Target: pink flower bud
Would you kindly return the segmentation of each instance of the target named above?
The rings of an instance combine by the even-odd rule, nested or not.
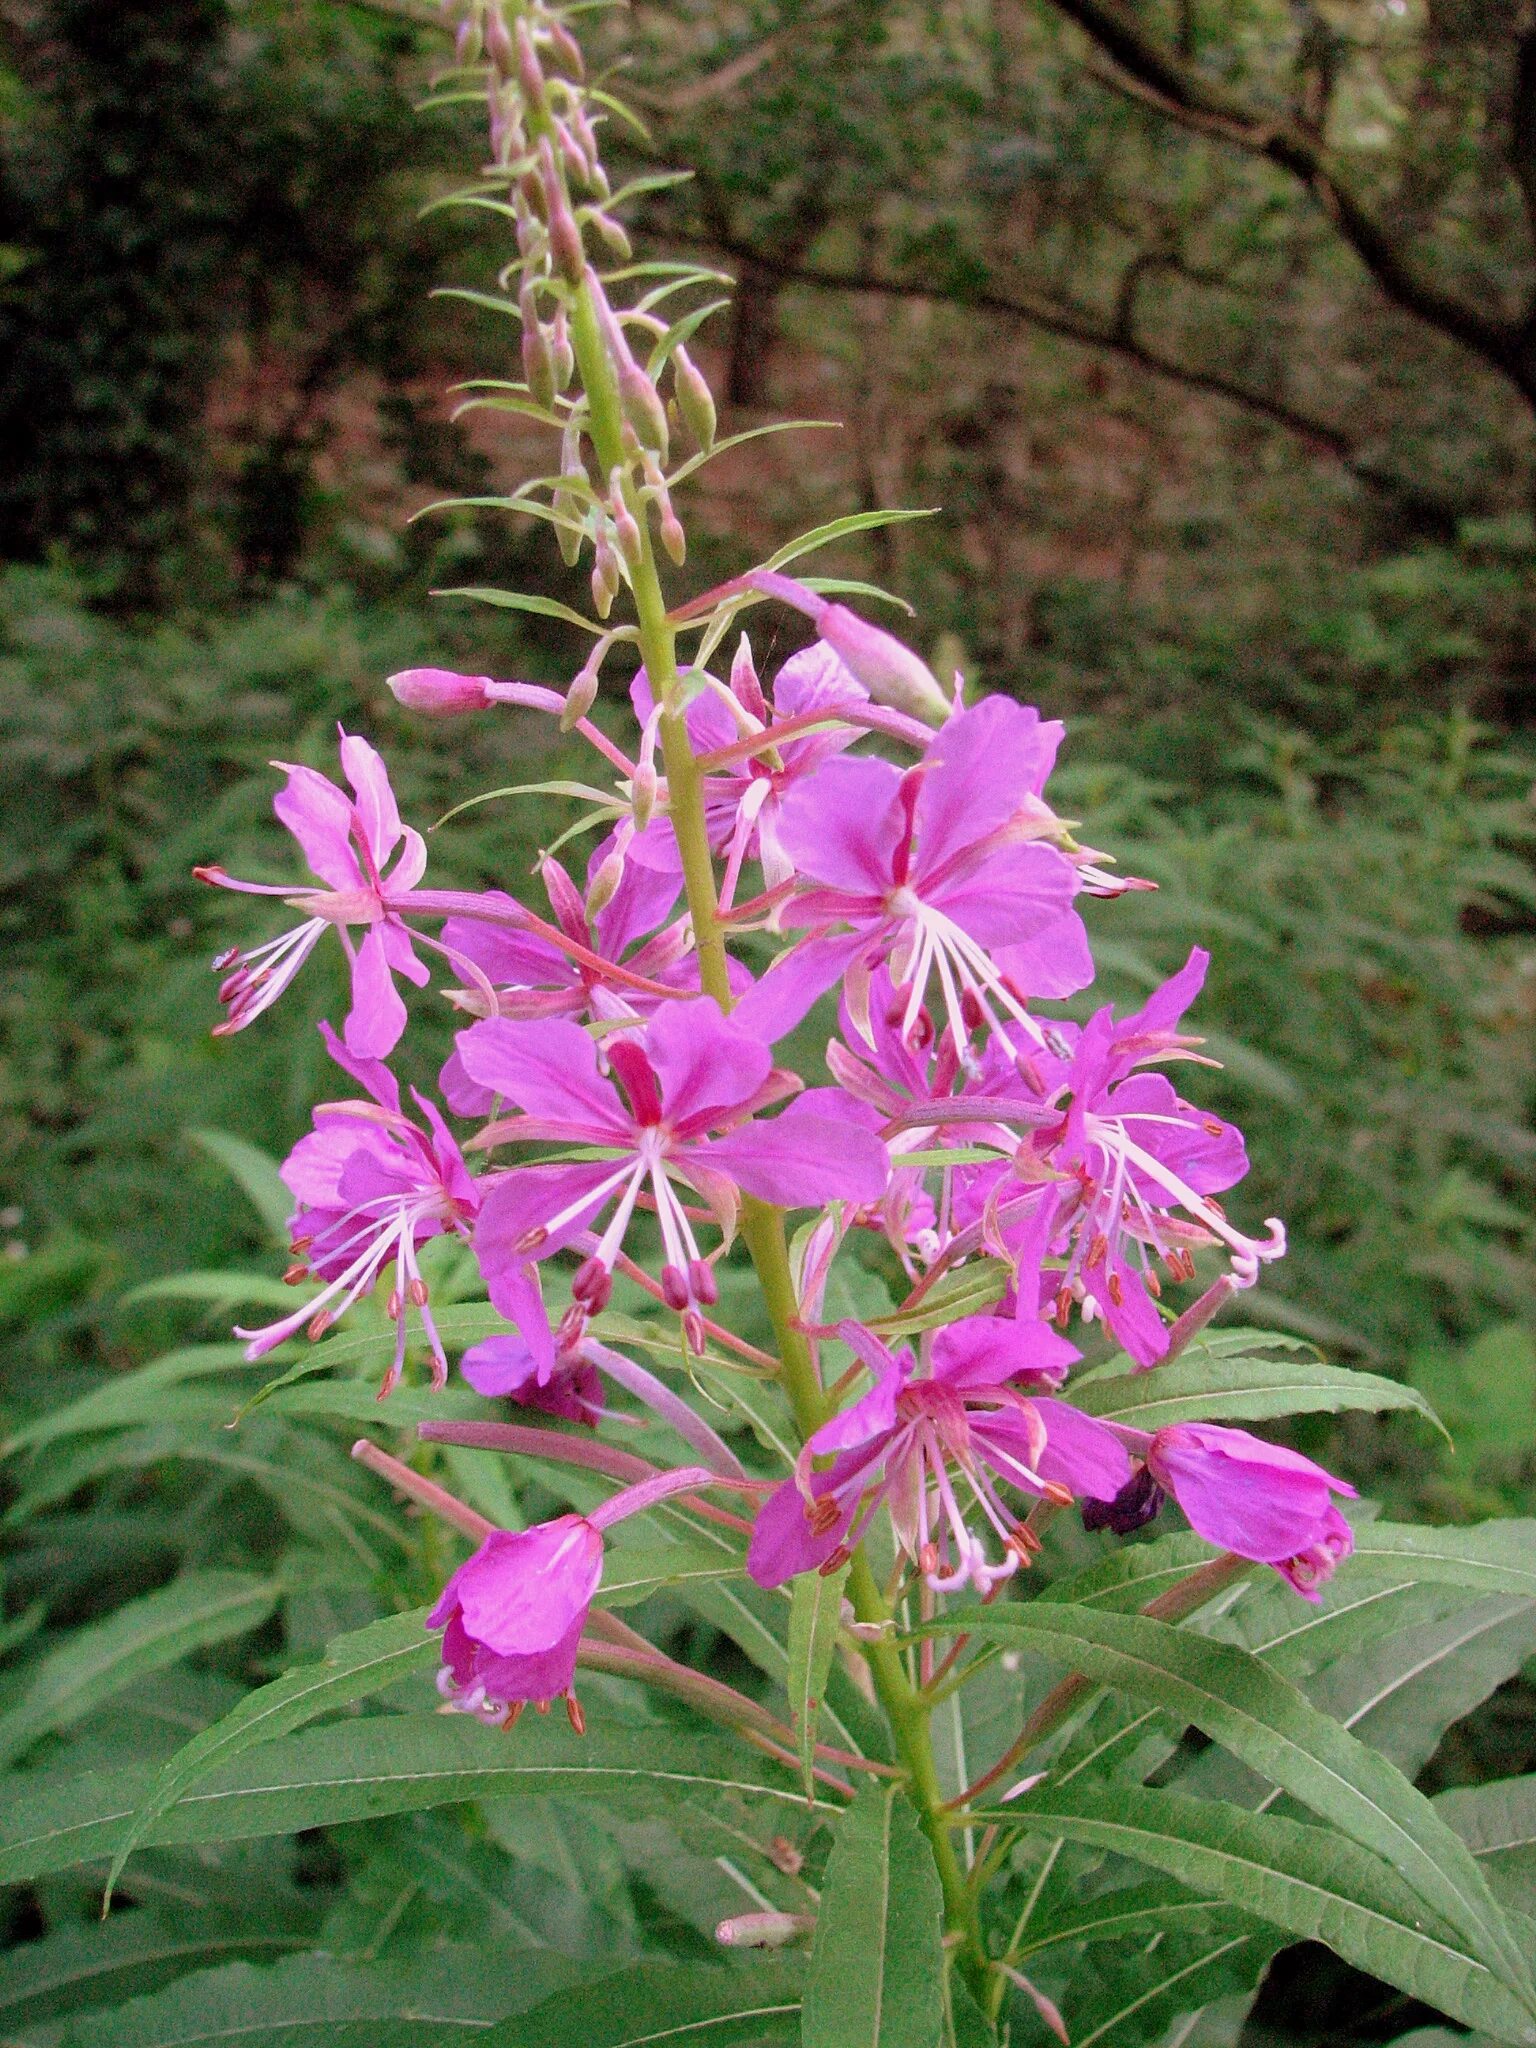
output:
[[[918,655],[892,634],[863,619],[841,604],[827,604],[816,617],[817,632],[876,701],[935,725],[944,722],[952,708],[936,678]]]
[[[590,881],[585,907],[588,920],[595,919],[611,902],[624,878],[625,866],[622,856],[616,852],[608,855],[598,866]]]
[[[541,105],[545,95],[545,79],[526,19],[519,18],[516,25],[516,57],[519,82],[524,98],[532,108]]]
[[[429,716],[448,716],[487,708],[492,700],[488,693],[490,678],[466,676],[443,669],[424,667],[401,671],[389,677],[387,685],[400,704],[410,710]]]
[[[655,450],[665,459],[668,446],[668,431],[664,407],[652,379],[632,359],[619,365],[619,389],[621,406],[641,445]]]
[[[564,305],[560,305],[556,310],[550,330],[550,343],[557,390],[566,390],[574,373],[574,352],[570,338],[568,315]]]
[[[594,606],[600,618],[607,618],[622,581],[619,560],[605,527],[598,533],[595,543],[595,558],[591,581]]]
[[[555,368],[547,334],[539,319],[531,285],[525,281],[519,295],[522,320],[521,357],[524,373],[531,394],[538,404],[547,408],[553,405],[555,394]]]

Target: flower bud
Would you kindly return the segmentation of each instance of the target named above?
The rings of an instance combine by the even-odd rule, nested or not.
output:
[[[624,878],[625,866],[622,855],[615,850],[600,863],[590,879],[585,906],[586,914],[589,922],[599,916],[612,900]]]
[[[633,245],[627,232],[620,222],[600,208],[592,208],[588,215],[600,238],[621,262],[629,262],[633,256]]]
[[[526,18],[519,18],[516,25],[516,61],[519,84],[525,100],[530,107],[542,106],[546,89],[544,75]]]
[[[632,809],[637,832],[643,832],[650,822],[655,810],[659,786],[659,780],[654,765],[643,759],[637,766],[632,783]]]
[[[519,295],[522,320],[521,355],[523,370],[531,394],[537,403],[546,408],[552,407],[555,395],[555,368],[547,334],[538,316],[531,284],[525,281]]]
[[[516,68],[516,57],[514,45],[500,10],[493,7],[485,21],[484,39],[486,53],[502,77],[511,79]]]
[[[713,449],[717,423],[715,403],[708,383],[683,346],[679,345],[673,354],[673,390],[682,419],[699,447],[706,453]]]
[[[566,695],[564,708],[559,720],[562,731],[569,731],[590,712],[597,695],[599,678],[598,671],[603,643],[599,643],[599,647],[573,680]]]
[[[562,391],[567,388],[574,373],[575,359],[569,332],[569,322],[566,308],[563,304],[557,307],[549,333],[551,352],[557,389]]]
[[[938,682],[921,658],[893,635],[867,621],[840,604],[828,604],[816,616],[817,632],[876,701],[934,725],[947,719],[951,707]]]
[[[659,529],[662,545],[672,562],[681,567],[686,560],[687,544],[685,531],[669,500],[662,502]]]
[[[732,661],[729,686],[738,701],[748,713],[761,724],[767,725],[770,715],[757,672],[748,635],[743,631]]]
[[[814,1916],[777,1911],[766,1911],[735,1916],[718,1922],[715,1932],[717,1941],[724,1946],[758,1949],[778,1948],[809,1937],[816,1929]]]
[[[571,207],[557,169],[551,144],[546,136],[540,143],[540,175],[549,233],[551,257],[555,267],[566,281],[574,285],[582,281],[586,267],[581,231]]]
[[[398,672],[388,678],[387,685],[399,703],[408,710],[430,716],[448,716],[487,708],[492,700],[486,691],[491,678],[466,676],[439,668],[421,667]]]
[[[595,559],[591,582],[593,601],[600,618],[606,618],[619,591],[622,579],[618,559],[608,535],[605,522],[595,539]]]
[[[668,446],[668,432],[664,407],[652,379],[631,358],[618,364],[618,381],[621,406],[641,445],[655,450],[665,459]]]
[[[638,566],[644,556],[643,539],[638,523],[629,508],[624,491],[624,472],[616,466],[611,474],[608,506],[617,545],[626,562],[633,568]]]
[[[554,16],[547,16],[543,25],[547,41],[556,60],[557,68],[578,82],[585,77],[584,57],[579,43],[564,23]]]
[[[473,65],[479,61],[483,49],[481,26],[477,17],[471,14],[461,21],[455,35],[455,57],[458,64],[465,66]]]

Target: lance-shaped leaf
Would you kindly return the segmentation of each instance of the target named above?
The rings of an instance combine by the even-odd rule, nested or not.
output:
[[[691,1732],[647,1728],[643,1740],[623,1725],[598,1726],[580,1740],[559,1723],[526,1717],[511,1736],[458,1715],[382,1714],[291,1734],[227,1763],[157,1819],[145,1841],[186,1844],[242,1840],[469,1800],[536,1795],[602,1799],[642,1810],[663,1810],[679,1797],[740,1796],[802,1810],[804,1796],[794,1779],[746,1745]],[[69,1777],[40,1773],[15,1786],[0,1816],[0,1883],[25,1881],[44,1873],[115,1855],[153,1785],[155,1774],[137,1768]]]
[[[802,2020],[802,2048],[935,2048],[943,2011],[944,1958],[941,1935],[942,1894],[932,1852],[902,1791],[887,1784],[867,1784],[838,1822],[823,1885]]]
[[[1481,1593],[1510,1593],[1536,1599],[1536,1520],[1510,1518],[1459,1528],[1424,1528],[1386,1523],[1365,1523],[1356,1530],[1356,1553],[1344,1569],[1354,1574],[1366,1567],[1379,1570],[1401,1564],[1414,1579],[1459,1585]]]
[[[1278,1360],[1244,1355],[1215,1358],[1197,1353],[1180,1357],[1152,1373],[1138,1372],[1097,1379],[1074,1390],[1073,1401],[1089,1414],[1150,1432],[1178,1421],[1259,1420],[1317,1411],[1413,1409],[1444,1431],[1428,1402],[1416,1389],[1374,1374],[1330,1366],[1303,1355]]]
[[[394,1962],[353,1961],[320,1953],[299,1957],[264,1970],[242,1963],[185,1977],[155,1994],[77,2021],[66,2037],[68,2048],[207,2048],[213,2042],[236,2040],[245,2048],[346,2048],[366,2041],[371,2048],[448,2048],[448,2043],[485,2043],[490,2025],[572,1978],[578,1966],[550,1949],[527,1951],[480,1944],[460,1945]]]
[[[1272,1814],[1253,1814],[1221,1802],[1129,1785],[1109,1789],[1078,1784],[1063,1795],[1047,1783],[993,1816],[1036,1831],[1105,1847],[1148,1864],[1302,1938],[1319,1940],[1359,1967],[1473,2026],[1522,2045],[1536,2042],[1536,2017],[1507,1987],[1488,1958],[1423,1909],[1421,1899],[1385,1861],[1328,1830]]]
[[[294,1206],[292,1194],[280,1177],[279,1162],[260,1148],[231,1133],[211,1128],[192,1128],[185,1135],[219,1164],[234,1178],[258,1212],[275,1242],[286,1246],[288,1236],[288,1219]]]
[[[1088,2048],[1148,2048],[1185,2035],[1175,2023],[1217,2002],[1252,1992],[1284,1938],[1259,1922],[1233,1914],[1200,1933],[1170,1929],[1161,1939],[1094,1948],[1060,1991],[1061,2002],[1074,2042]],[[1030,2038],[1043,2038],[1025,1993],[1014,1993],[1010,2009],[1016,2021],[1032,2022]]]
[[[1456,1788],[1440,1795],[1434,1802],[1437,1810],[1464,1840],[1493,1879],[1500,1896],[1528,1915],[1536,1915],[1536,1778],[1535,1774],[1481,1785]]]
[[[162,1768],[117,1850],[107,1883],[108,1898],[134,1848],[143,1841],[161,1816],[198,1784],[244,1751],[294,1731],[323,1714],[370,1697],[412,1674],[432,1671],[441,1659],[440,1638],[426,1630],[426,1608],[389,1617],[333,1640],[321,1662],[293,1669],[272,1683],[247,1695],[230,1713],[185,1744]]]
[[[592,2048],[748,2048],[795,2042],[798,2032],[802,1967],[797,1961],[786,1959],[738,1966],[643,1964],[551,1996],[531,2010],[481,2036],[482,2048]]]
[[[192,1651],[245,1634],[268,1618],[281,1592],[275,1581],[240,1572],[193,1572],[85,1626],[40,1659],[19,1698],[0,1718],[0,1766],[19,1756],[43,1734],[67,1727],[142,1677],[175,1663]]]
[[[1398,1770],[1317,1710],[1297,1689],[1248,1652],[1144,1616],[1038,1602],[1020,1609],[964,1611],[947,1617],[942,1628],[1035,1649],[1074,1665],[1088,1677],[1164,1707],[1203,1732],[1400,1872],[1427,1906],[1461,1936],[1535,2012],[1536,1989],[1502,1912],[1465,1846]]]
[[[813,1572],[803,1573],[794,1580],[789,1625],[787,1687],[807,1798],[813,1793],[813,1766],[817,1725],[823,1695],[837,1646],[843,1590],[850,1567],[846,1565],[826,1576]]]

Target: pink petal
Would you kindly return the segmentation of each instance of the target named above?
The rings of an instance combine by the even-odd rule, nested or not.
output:
[[[831,1527],[816,1534],[806,1517],[804,1498],[792,1479],[779,1486],[758,1511],[747,1555],[747,1571],[757,1585],[771,1589],[806,1571],[816,1569],[828,1559],[843,1540],[851,1525],[857,1498],[847,1501]],[[828,1490],[824,1483],[831,1475],[818,1475],[812,1486],[818,1496]]]
[[[853,894],[881,894],[892,886],[892,862],[907,823],[896,797],[902,777],[895,766],[877,758],[835,758],[789,791],[780,808],[778,835],[780,844],[802,874]]]
[[[1026,1317],[977,1316],[964,1319],[934,1332],[932,1355],[934,1377],[959,1388],[986,1388],[1026,1375],[1042,1376],[1057,1384],[1082,1354],[1042,1319]]]
[[[345,1023],[344,1034],[347,1051],[364,1058],[385,1059],[398,1043],[407,1024],[407,1009],[394,984],[380,926],[368,927],[354,959],[352,971],[352,1006]]]
[[[1046,1444],[1036,1468],[1043,1478],[1065,1485],[1076,1495],[1104,1501],[1113,1500],[1131,1477],[1129,1457],[1123,1445],[1104,1425],[1059,1400],[1044,1398],[1034,1404],[1046,1430]]]
[[[684,1137],[720,1120],[723,1113],[754,1096],[772,1067],[772,1058],[764,1042],[725,1018],[715,1000],[705,996],[695,1001],[663,1003],[646,1029],[645,1048],[659,1081],[667,1122]]]
[[[741,1028],[770,1045],[798,1024],[822,994],[834,985],[868,941],[862,933],[806,939],[783,954],[737,1003],[731,1014]]]
[[[707,1163],[725,1174],[746,1193],[778,1206],[797,1208],[843,1199],[862,1206],[880,1199],[890,1178],[890,1160],[886,1147],[874,1134],[851,1118],[835,1118],[813,1109],[800,1111],[793,1105],[772,1121],[757,1119],[701,1148]],[[687,1171],[686,1155],[679,1163]]]
[[[531,1115],[590,1128],[596,1142],[628,1138],[634,1129],[611,1082],[599,1073],[595,1043],[580,1026],[562,1019],[519,1021],[498,1017],[481,1020],[457,1035],[456,1045],[461,1065],[468,1078]]]
[[[354,1055],[325,1020],[317,1027],[330,1058],[355,1080],[382,1106],[399,1112],[401,1105],[399,1083],[390,1070],[381,1060]]]
[[[274,798],[272,809],[298,842],[311,871],[332,889],[353,891],[365,882],[351,840],[352,807],[344,793],[324,776],[306,766],[288,766],[286,783]]]
[[[1068,912],[1078,889],[1078,877],[1070,862],[1054,849],[1036,844],[1003,845],[961,876],[924,890],[925,896],[985,947],[1014,947],[1049,928]]]
[[[364,837],[376,869],[381,873],[402,832],[398,809],[382,758],[364,738],[342,732],[340,744],[341,765],[356,794],[356,809]]]
[[[592,1161],[569,1164],[541,1164],[514,1168],[496,1177],[483,1199],[474,1235],[475,1252],[495,1305],[508,1315],[496,1290],[503,1277],[534,1260],[540,1260],[565,1247],[586,1228],[606,1197],[591,1192],[613,1173],[612,1162]],[[575,1215],[537,1243],[521,1250],[531,1234],[574,1205]]]
[[[465,1634],[492,1652],[502,1655],[525,1655],[552,1648],[585,1613],[600,1583],[603,1553],[602,1537],[583,1517],[569,1514],[522,1532],[496,1531],[455,1575],[456,1598]]]
[[[917,805],[918,856],[922,872],[930,875],[972,845],[1008,823],[1028,796],[1038,796],[1044,787],[1065,729],[1059,721],[1041,721],[1037,710],[994,695],[946,722],[927,752],[928,769]]]
[[[1028,940],[992,945],[993,961],[1026,996],[1050,1000],[1061,1000],[1091,985],[1096,971],[1082,919],[1074,909],[1059,914]]]

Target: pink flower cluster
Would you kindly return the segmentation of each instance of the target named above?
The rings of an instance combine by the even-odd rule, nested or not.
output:
[[[1171,1494],[1202,1537],[1274,1568],[1310,1598],[1352,1542],[1333,1495],[1351,1490],[1307,1460],[1234,1429],[1176,1424],[1150,1435],[1090,1419],[1069,1400],[1077,1332],[1100,1324],[1137,1369],[1155,1368],[1285,1248],[1280,1223],[1243,1230],[1221,1204],[1248,1168],[1240,1133],[1181,1094],[1168,1070],[1200,1058],[1183,1022],[1207,970],[1200,952],[1126,1018],[1100,1007],[1082,1025],[1040,1012],[1094,978],[1080,899],[1134,888],[1073,837],[1044,794],[1063,728],[1006,699],[948,705],[936,732],[890,704],[891,638],[816,600],[835,628],[762,685],[744,640],[726,681],[698,677],[686,710],[726,935],[775,953],[758,976],[732,961],[730,1009],[703,992],[665,780],[656,774],[657,709],[642,671],[632,692],[642,737],[633,760],[583,715],[572,721],[619,775],[621,817],[578,881],[554,858],[542,865],[548,917],[503,894],[428,890],[423,840],[402,826],[382,761],[362,738],[341,735],[349,793],[308,767],[291,767],[276,804],[316,881],[272,887],[200,869],[210,883],[283,897],[300,921],[280,937],[219,960],[227,1031],[242,1029],[278,997],[329,926],[351,963],[352,1002],[343,1039],[322,1026],[331,1055],[367,1097],[326,1103],[282,1170],[294,1198],[292,1282],[315,1287],[296,1313],[245,1335],[253,1358],[304,1329],[314,1338],[376,1287],[399,1328],[386,1393],[405,1365],[409,1310],[420,1312],[437,1385],[448,1372],[417,1254],[437,1234],[463,1238],[508,1329],[465,1356],[469,1383],[583,1432],[601,1424],[609,1378],[665,1419],[712,1471],[741,1469],[691,1405],[605,1342],[604,1316],[620,1272],[674,1314],[687,1353],[736,1342],[712,1317],[744,1207],[814,1213],[799,1259],[799,1322],[823,1371],[850,1357],[791,1473],[761,1485],[746,1567],[762,1586],[837,1567],[882,1513],[909,1568],[936,1594],[993,1591],[1032,1558],[1043,1507],[1080,1501],[1090,1527],[1134,1529]],[[433,1620],[445,1629],[444,1691],[482,1716],[566,1692],[601,1569],[601,1527],[676,1490],[640,1487],[593,1514],[492,1536],[450,1582]],[[408,1021],[395,978],[426,982],[419,946],[444,960],[465,1022],[439,1087],[464,1136],[419,1092],[408,1115],[387,1065]],[[879,1232],[909,1285],[902,1313],[916,1348],[893,1348],[878,1330],[821,1320],[830,1266],[853,1231]],[[506,701],[564,711],[557,692],[418,669],[395,681],[411,708],[463,713]],[[836,986],[839,1013],[822,1084],[809,1087],[773,1050]],[[991,1307],[934,1329],[920,1309],[960,1270],[992,1275]],[[873,733],[907,749],[904,765],[859,750]],[[1180,1314],[1163,1293],[1202,1279]]]

